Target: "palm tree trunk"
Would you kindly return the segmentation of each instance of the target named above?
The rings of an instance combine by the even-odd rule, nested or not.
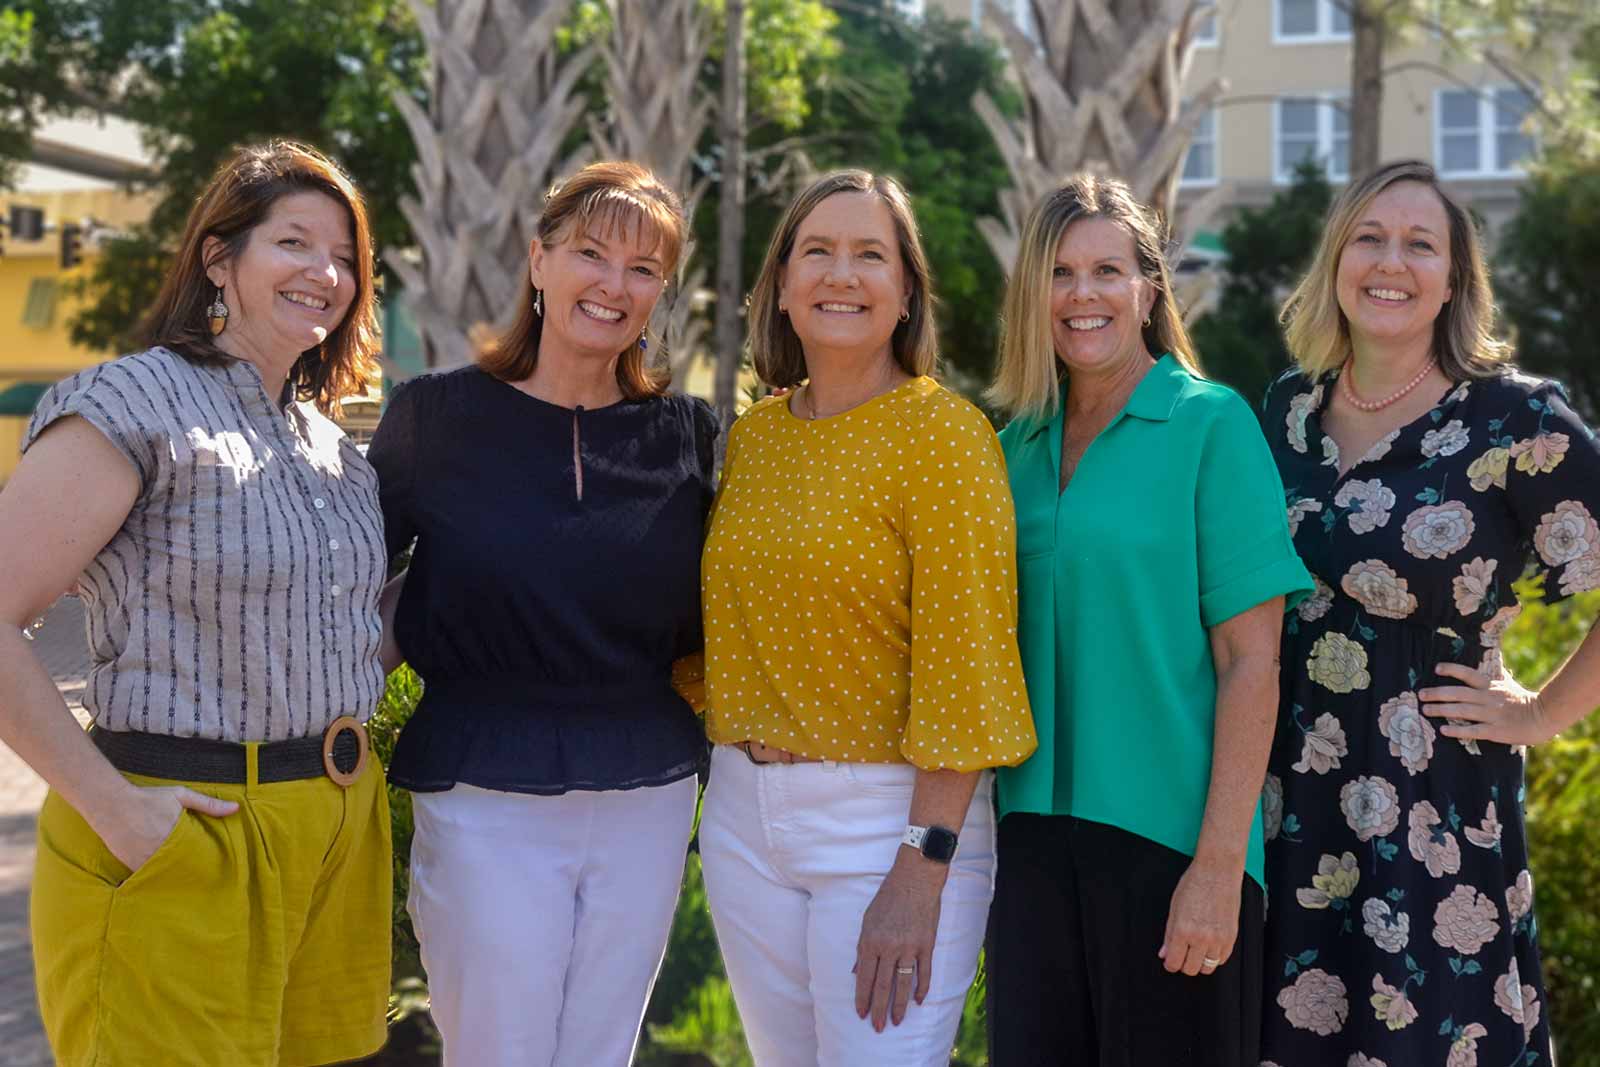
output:
[[[718,217],[719,225],[714,340],[715,375],[714,402],[725,432],[719,443],[725,450],[726,432],[733,422],[738,372],[743,348],[742,263],[745,199],[745,170],[744,149],[746,116],[744,20],[744,0],[726,0],[727,31],[723,69],[722,101],[719,118],[720,134],[723,149]]]
[[[1001,25],[1022,91],[1024,112],[1020,122],[1005,116],[985,93],[978,93],[973,103],[995,140],[1012,174],[1013,186],[1001,194],[1001,218],[979,219],[979,226],[1005,270],[1013,263],[1021,223],[1035,203],[1075,170],[1102,169],[1127,181],[1135,194],[1173,220],[1184,155],[1197,125],[1225,88],[1219,79],[1186,91],[1185,83],[1199,21],[1214,5],[1195,0],[1031,0],[1035,41],[993,0],[986,0],[988,12]],[[1220,186],[1191,204],[1174,228],[1179,251],[1223,199]]]
[[[574,4],[569,0],[409,0],[432,61],[431,101],[427,110],[408,94],[395,96],[419,152],[413,172],[418,195],[400,201],[422,256],[390,254],[385,261],[401,282],[431,366],[450,366],[471,360],[470,332],[480,324],[503,329],[515,315],[520,283],[543,196],[553,178],[579,165],[582,156],[563,157],[560,148],[584,108],[573,87],[593,57],[588,49],[563,57],[556,48],[556,33]]]
[[[694,155],[708,123],[712,100],[701,90],[699,79],[709,46],[708,20],[699,0],[608,0],[613,30],[599,50],[606,64],[609,110],[605,123],[591,121],[590,136],[595,149],[605,157],[638,161],[682,196],[691,220],[709,181],[694,174]],[[704,284],[705,270],[692,262],[692,248],[685,248],[674,287],[658,306],[652,321],[653,333],[664,338],[674,371],[681,370],[697,348],[705,325],[692,315],[691,296]]]

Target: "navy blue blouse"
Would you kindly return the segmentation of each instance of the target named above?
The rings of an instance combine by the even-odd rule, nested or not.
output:
[[[661,785],[696,773],[707,751],[700,720],[671,686],[671,663],[701,648],[699,571],[704,525],[711,499],[717,420],[704,401],[678,396],[629,401],[593,410],[563,408],[535,398],[473,367],[415,378],[396,389],[367,455],[378,472],[389,556],[416,542],[396,621],[397,643],[424,682],[424,697],[396,744],[390,779],[413,792],[444,791],[458,782],[501,791],[542,794]]]

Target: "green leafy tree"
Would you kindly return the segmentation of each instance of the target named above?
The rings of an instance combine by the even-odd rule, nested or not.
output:
[[[883,5],[840,7],[840,53],[818,79],[807,126],[808,154],[817,167],[860,166],[898,176],[910,192],[934,275],[941,346],[950,382],[972,394],[987,383],[998,338],[998,312],[1005,277],[974,222],[999,211],[999,192],[1010,185],[1009,171],[982,121],[966,103],[981,89],[1012,112],[1021,108],[1014,89],[1006,82],[1004,58],[994,43],[975,35],[967,24],[931,11],[919,21],[904,20]],[[752,259],[757,264],[773,222],[751,228],[761,239]]]
[[[1495,262],[1499,303],[1515,334],[1518,361],[1530,371],[1555,377],[1568,386],[1575,404],[1592,423],[1600,414],[1600,364],[1594,357],[1593,324],[1600,320],[1600,294],[1595,285],[1596,248],[1600,246],[1600,162],[1599,158],[1540,169],[1522,190],[1519,211],[1503,230]]]
[[[87,304],[71,323],[74,343],[110,350],[125,349],[139,309],[149,306],[159,281],[162,251],[173,243],[194,200],[220,161],[235,145],[277,136],[314,143],[339,159],[367,194],[379,246],[408,239],[397,201],[409,185],[408,167],[415,154],[392,100],[393,89],[420,94],[423,70],[422,47],[406,6],[376,0],[87,0],[83,4],[37,3],[53,17],[50,45],[41,49],[97,83],[93,72],[115,68],[117,93],[106,98],[120,115],[140,124],[154,155],[161,197],[148,223],[110,245],[81,286]],[[90,16],[70,25],[58,16],[61,9],[85,9]]]
[[[1278,319],[1279,305],[1307,268],[1322,231],[1324,218],[1331,200],[1331,190],[1319,164],[1306,161],[1297,167],[1293,182],[1261,209],[1243,208],[1225,228],[1221,239],[1226,253],[1222,290],[1216,307],[1193,323],[1192,334],[1206,373],[1238,390],[1252,405],[1259,402],[1270,384],[1291,362]]]

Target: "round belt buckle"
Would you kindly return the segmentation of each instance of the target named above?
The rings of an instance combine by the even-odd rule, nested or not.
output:
[[[359,778],[367,763],[370,749],[367,731],[358,720],[350,716],[341,716],[330,723],[325,732],[322,743],[322,759],[326,775],[339,786],[347,788]],[[355,734],[358,746],[356,765],[348,772],[340,771],[334,761],[334,747],[337,736],[348,730]]]

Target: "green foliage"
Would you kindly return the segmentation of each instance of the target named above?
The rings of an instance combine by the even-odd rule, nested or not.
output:
[[[841,47],[834,33],[839,17],[821,0],[746,0],[745,54],[748,120],[752,131],[769,124],[786,133],[798,129],[810,113],[811,80],[819,65],[837,59]],[[712,15],[710,56],[717,75],[708,89],[717,93],[726,38],[726,0],[704,0]]]
[[[388,788],[393,852],[393,968],[397,984],[422,975],[418,945],[405,905],[409,890],[409,866],[413,828],[411,793],[391,784]],[[422,692],[421,680],[407,665],[389,674],[384,694],[376,711],[367,724],[373,754],[387,768],[391,763],[395,745],[402,728],[414,712]]]
[[[1600,246],[1600,156],[1592,160],[1568,160],[1539,169],[1522,188],[1518,214],[1504,227],[1495,264],[1501,307],[1514,330],[1519,362],[1532,371],[1553,376],[1567,385],[1576,406],[1592,421],[1600,416],[1600,364],[1593,357],[1593,324],[1600,320],[1600,292],[1595,285],[1596,248]]]
[[[1226,252],[1223,288],[1216,308],[1193,323],[1192,335],[1207,374],[1235,388],[1252,404],[1259,402],[1268,386],[1291,362],[1278,319],[1278,307],[1308,267],[1319,240],[1332,193],[1320,164],[1307,161],[1297,166],[1292,185],[1276,194],[1268,205],[1261,209],[1243,208],[1226,227],[1221,238]]]
[[[31,128],[18,78],[21,70],[27,65],[32,52],[33,12],[0,8],[0,189],[13,185],[16,174],[16,161],[25,153]]]
[[[1600,884],[1600,825],[1594,814],[1600,807],[1600,717],[1592,715],[1554,740],[1530,750],[1526,775],[1526,805],[1531,869],[1535,886],[1537,923],[1548,993],[1547,1009],[1563,1067],[1600,1067],[1600,915],[1595,906],[1595,887]],[[1600,615],[1600,591],[1582,594],[1554,606],[1541,602],[1537,586],[1525,581],[1517,587],[1524,611],[1504,637],[1507,670],[1526,684],[1539,686],[1563,663]]]

